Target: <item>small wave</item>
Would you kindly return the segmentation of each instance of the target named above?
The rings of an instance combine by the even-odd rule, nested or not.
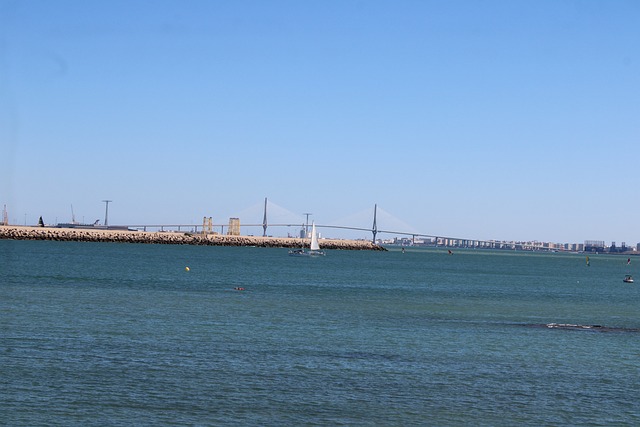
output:
[[[615,327],[599,325],[585,325],[581,324],[559,323],[549,323],[545,324],[528,324],[525,326],[533,327],[537,327],[550,329],[573,330],[583,330],[601,332],[640,332],[640,328]]]

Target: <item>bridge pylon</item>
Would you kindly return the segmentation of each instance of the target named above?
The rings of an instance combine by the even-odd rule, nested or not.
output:
[[[372,243],[375,244],[376,242],[377,226],[376,220],[377,214],[377,204],[375,204],[374,207],[374,213],[372,231],[373,236]]]
[[[267,198],[265,198],[264,209],[263,226],[263,237],[266,237],[267,235]]]

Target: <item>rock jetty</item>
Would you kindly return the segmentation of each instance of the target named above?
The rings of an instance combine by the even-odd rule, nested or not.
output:
[[[130,243],[194,245],[213,246],[246,246],[292,248],[299,248],[302,242],[307,248],[310,242],[295,238],[244,236],[236,236],[212,234],[205,235],[181,232],[152,232],[102,229],[38,227],[15,226],[0,226],[0,239],[21,240],[41,240],[91,242],[107,242]],[[369,241],[356,240],[321,239],[320,243],[323,249],[385,251],[386,249]]]

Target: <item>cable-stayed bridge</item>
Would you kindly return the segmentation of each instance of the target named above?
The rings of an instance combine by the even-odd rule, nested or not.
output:
[[[307,232],[311,225],[309,219],[310,213],[306,213],[306,220],[300,221],[300,215],[266,200],[261,207],[262,222],[241,222],[242,229],[253,228],[262,228],[262,235],[267,237],[269,228],[287,228],[296,227]],[[437,237],[412,231],[406,231],[413,228],[381,209],[380,210],[387,220],[391,218],[391,222],[407,228],[403,231],[394,231],[383,229],[378,229],[377,223],[378,208],[375,204],[373,211],[373,217],[369,217],[372,222],[370,227],[355,225],[343,225],[350,223],[363,222],[363,212],[335,221],[331,224],[315,224],[316,228],[331,230],[346,230],[367,232],[371,234],[374,241],[378,233],[383,233],[419,237]],[[125,227],[140,229],[157,229],[161,231],[176,230],[180,231],[187,230],[195,232],[210,232],[214,229],[219,230],[223,234],[230,225],[226,223],[213,223],[210,218],[205,217],[202,224],[132,224]],[[237,219],[246,218],[258,218],[255,205],[239,213]],[[369,209],[364,215],[372,215]]]
[[[423,233],[410,230],[412,227],[404,223],[381,209],[380,211],[393,219],[396,224],[400,224],[407,228],[402,230],[379,228],[377,224],[378,216],[378,206],[374,205],[371,227],[330,224],[315,224],[316,228],[328,230],[339,230],[356,231],[370,233],[371,239],[375,244],[379,234],[383,234],[395,236],[405,236],[413,242],[417,239],[429,239],[432,245],[493,248],[499,248],[542,249],[542,245],[537,242],[509,242],[490,240],[482,240]],[[242,228],[262,228],[262,235],[267,237],[269,228],[287,228],[296,227],[307,235],[310,226],[309,217],[310,213],[306,214],[306,220],[302,222],[296,221],[300,216],[265,199],[262,209],[262,222],[246,223],[241,224]],[[158,229],[162,231],[173,229],[181,230],[185,229],[195,232],[211,232],[215,229],[219,229],[222,235],[226,226],[229,231],[230,224],[214,224],[211,219],[205,217],[202,224],[176,224],[154,225],[129,225],[128,228],[145,229]],[[255,205],[240,213],[242,217],[257,217],[256,207]],[[271,210],[280,221],[270,223]]]

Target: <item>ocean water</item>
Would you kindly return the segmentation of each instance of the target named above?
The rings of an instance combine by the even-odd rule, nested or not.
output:
[[[0,241],[0,424],[13,426],[250,425],[490,425],[640,425],[640,284],[623,284],[624,274],[639,274],[640,259],[603,255],[590,255],[591,267],[586,267],[585,255],[461,250],[449,255],[441,249],[378,252],[328,251],[326,258],[289,258],[286,249],[176,246],[99,243]],[[550,324],[600,325],[612,328],[546,327]]]

